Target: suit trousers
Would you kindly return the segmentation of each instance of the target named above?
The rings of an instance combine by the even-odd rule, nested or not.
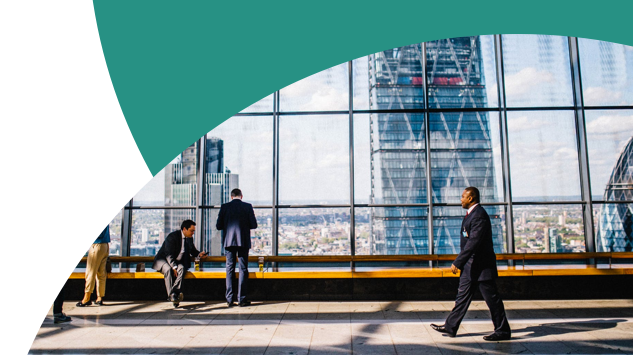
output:
[[[53,313],[54,315],[59,314],[61,314],[63,309],[63,303],[65,299],[66,293],[66,286],[64,285],[58,294],[55,300],[54,299],[53,309]]]
[[[247,289],[247,281],[249,276],[248,269],[248,259],[249,249],[241,247],[225,247],[226,263],[226,298],[227,302],[233,302],[233,280],[235,277],[235,260],[237,256],[239,264],[239,273],[238,294],[237,298],[238,302],[242,302],[246,299]]]
[[[106,270],[106,264],[109,253],[109,243],[98,243],[91,245],[88,255],[85,278],[85,293],[92,293],[95,288],[95,282],[96,280],[97,292],[97,296],[102,298],[105,294],[106,282],[107,275]]]
[[[445,323],[445,328],[451,333],[456,334],[459,327],[466,313],[471,302],[476,289],[478,287],[490,311],[495,333],[500,334],[511,334],[511,330],[507,319],[503,303],[497,289],[495,279],[484,281],[473,281],[463,275],[460,278],[459,286],[455,304]]]
[[[172,267],[166,262],[161,263],[159,272],[161,272],[164,276],[165,283],[168,299],[172,293],[176,295],[180,293],[185,273],[187,270],[185,269],[183,264],[177,264],[177,275],[175,278],[174,276]]]

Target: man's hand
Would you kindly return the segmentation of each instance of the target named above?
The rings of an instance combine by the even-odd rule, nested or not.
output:
[[[176,268],[174,268],[172,269],[174,273],[174,277],[177,277],[178,276],[178,272]]]
[[[453,274],[457,274],[457,273],[459,269],[453,264],[451,266],[451,270]]]
[[[201,258],[205,257],[207,254],[205,251],[203,251],[199,253],[198,257]]]

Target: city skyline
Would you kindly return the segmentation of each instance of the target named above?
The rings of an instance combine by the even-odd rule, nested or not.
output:
[[[388,204],[417,203],[428,204],[426,167],[430,165],[434,242],[452,253],[458,245],[447,243],[453,223],[463,216],[458,197],[465,185],[475,185],[487,191],[482,197],[482,204],[507,203],[506,196],[512,197],[513,231],[516,250],[544,251],[556,249],[581,251],[585,246],[577,241],[585,236],[588,216],[582,214],[581,204],[587,197],[581,195],[579,137],[576,128],[568,39],[560,36],[522,35],[501,35],[503,89],[509,110],[499,115],[495,36],[472,37],[466,45],[458,38],[396,48],[353,60],[351,65],[344,63],[315,74],[280,90],[277,121],[272,117],[274,94],[244,109],[251,116],[237,115],[210,131],[207,136],[223,140],[223,164],[229,173],[239,176],[238,186],[244,191],[246,202],[271,208],[259,209],[263,222],[261,251],[267,254],[274,232],[279,234],[279,243],[305,243],[296,253],[349,253],[350,244],[335,242],[340,248],[336,252],[321,247],[321,241],[339,240],[341,235],[351,235],[352,225],[356,234],[356,253],[370,253],[371,232],[384,233],[398,222],[413,223],[410,230],[419,233],[408,240],[409,246],[427,240],[429,207],[364,207],[389,200]],[[633,89],[630,71],[633,67],[631,47],[579,38],[579,49],[586,105],[630,105]],[[594,201],[601,201],[613,168],[633,129],[633,109],[593,108],[584,110],[591,194]],[[168,206],[165,197],[166,178],[164,169],[133,199],[136,206]],[[380,87],[384,92],[379,94],[370,77],[376,68],[371,66],[381,55],[400,65],[389,68],[395,83]],[[487,209],[496,226],[495,235],[505,248],[507,207],[487,205]],[[132,226],[141,240],[152,238],[149,210],[133,210],[135,224],[147,223],[146,227]],[[327,205],[351,205],[350,187],[354,187],[355,223],[351,219],[350,208],[337,207],[344,220],[318,218],[318,214],[329,215]],[[401,147],[375,149],[389,126],[398,135],[393,142]],[[417,47],[418,67],[403,63],[407,48]],[[268,230],[267,217],[279,212],[278,231]],[[594,232],[598,234],[601,203],[594,203]],[[279,206],[273,206],[273,177],[277,171]],[[387,183],[409,181],[413,188],[398,185],[391,196]],[[430,253],[428,246],[420,245],[405,253]],[[526,206],[537,202],[560,203],[560,207]],[[503,172],[504,153],[508,155],[510,173]],[[318,205],[322,208],[287,208],[288,205]],[[327,111],[349,111],[351,98],[354,102],[352,115]],[[198,234],[208,234],[210,216]],[[278,157],[273,156],[273,143],[277,137]],[[354,159],[354,176],[350,175],[351,151]],[[403,178],[405,171],[414,172],[415,179]],[[371,213],[384,219],[367,222]],[[427,65],[425,75],[421,74],[422,57]],[[353,129],[353,148],[350,152],[350,129]],[[505,192],[507,178],[511,183],[511,191]],[[564,226],[558,221],[566,213]],[[502,145],[505,134],[508,146]],[[441,42],[446,48],[436,49]]]

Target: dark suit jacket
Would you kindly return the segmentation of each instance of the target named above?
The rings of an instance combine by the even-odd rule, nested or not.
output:
[[[460,242],[461,251],[455,260],[453,264],[462,271],[462,276],[471,280],[484,281],[493,279],[498,276],[496,262],[496,257],[493,246],[490,217],[482,206],[478,205],[463,220],[461,229]],[[467,237],[463,235],[464,230],[467,234]]]
[[[191,258],[194,258],[198,256],[200,252],[196,249],[192,238],[185,238],[185,251],[181,260],[179,261],[176,260],[180,252],[182,244],[182,232],[178,230],[169,234],[154,259],[154,269],[158,271],[164,262],[168,263],[173,268],[177,267],[177,264],[183,264],[184,268],[187,269],[191,266]]]
[[[222,241],[224,248],[231,247],[238,247],[251,248],[250,229],[257,229],[257,222],[252,205],[244,202],[239,199],[234,199],[230,202],[222,205],[217,219],[216,228],[222,231]]]

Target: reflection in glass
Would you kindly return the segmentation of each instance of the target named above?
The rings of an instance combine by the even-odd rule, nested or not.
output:
[[[323,116],[281,116],[279,126],[279,196],[281,204],[348,204],[350,199],[349,138],[349,115],[325,115]]]
[[[433,214],[434,240],[434,250],[436,254],[459,254],[461,249],[460,244],[461,225],[467,211],[460,206],[452,206],[450,207],[433,207]],[[493,245],[495,253],[505,253],[506,249],[505,237],[506,233],[505,210],[506,206],[484,206],[484,207],[490,218],[492,230],[492,235]]]
[[[632,78],[633,72],[633,47],[609,42],[578,38],[584,104],[590,106],[616,106],[633,104],[633,82]]]
[[[514,241],[516,253],[552,253],[585,252],[585,247],[583,212],[582,205],[537,205],[521,206],[513,205],[514,225]]]
[[[482,202],[497,202],[503,200],[501,154],[500,134],[498,114],[483,112],[449,112],[430,115],[431,141],[431,166],[434,203],[460,203],[462,191],[467,187],[474,186],[480,190]]]
[[[617,163],[622,158],[631,160],[631,141],[633,137],[633,110],[624,110],[594,111],[586,111],[586,126],[592,194],[594,200],[620,200],[607,192],[611,184],[611,177],[618,170]],[[629,187],[629,194],[626,200],[633,200],[633,196],[630,191],[633,187]],[[626,183],[621,181],[615,180],[615,184]]]
[[[498,97],[496,81],[496,72],[493,36],[474,36],[439,40],[426,43],[426,51],[427,61],[426,66],[429,97],[429,108],[473,108],[494,107],[498,106]]]
[[[346,62],[312,75],[306,78],[292,84],[280,90],[280,98],[279,109],[284,112],[307,111],[336,111],[349,109],[349,74],[348,63]]]
[[[573,105],[568,38],[560,36],[540,35],[503,35],[502,40],[506,103],[508,107],[557,106],[569,106]]]
[[[633,204],[629,203],[610,203],[606,204],[593,204],[594,225],[596,229],[596,248],[598,252],[629,252],[633,251]]]
[[[259,112],[264,113],[273,112],[273,94],[271,94],[267,96],[249,106],[240,112],[245,113],[254,113]]]
[[[298,208],[294,209],[279,209],[279,236],[278,255],[350,255],[350,249],[349,239],[350,233],[350,208]]]
[[[356,255],[392,255],[429,254],[428,241],[428,207],[374,207],[372,208],[355,208]]]
[[[252,247],[248,255],[272,255],[272,212],[271,208],[255,208],[254,210],[257,221],[258,228],[251,231],[251,241]],[[220,256],[224,255],[221,232],[216,229],[216,226],[219,208],[213,209],[204,209],[204,226],[205,234],[202,247],[210,256]]]
[[[528,112],[507,112],[508,123],[509,145],[513,201],[580,201],[580,184],[576,132],[573,111],[530,111]]]
[[[204,204],[217,206],[230,201],[230,191],[235,188],[240,188],[244,196],[244,201],[256,205],[272,205],[272,197],[273,124],[271,116],[243,117],[231,118],[209,132],[206,137],[205,180],[205,189]]]

